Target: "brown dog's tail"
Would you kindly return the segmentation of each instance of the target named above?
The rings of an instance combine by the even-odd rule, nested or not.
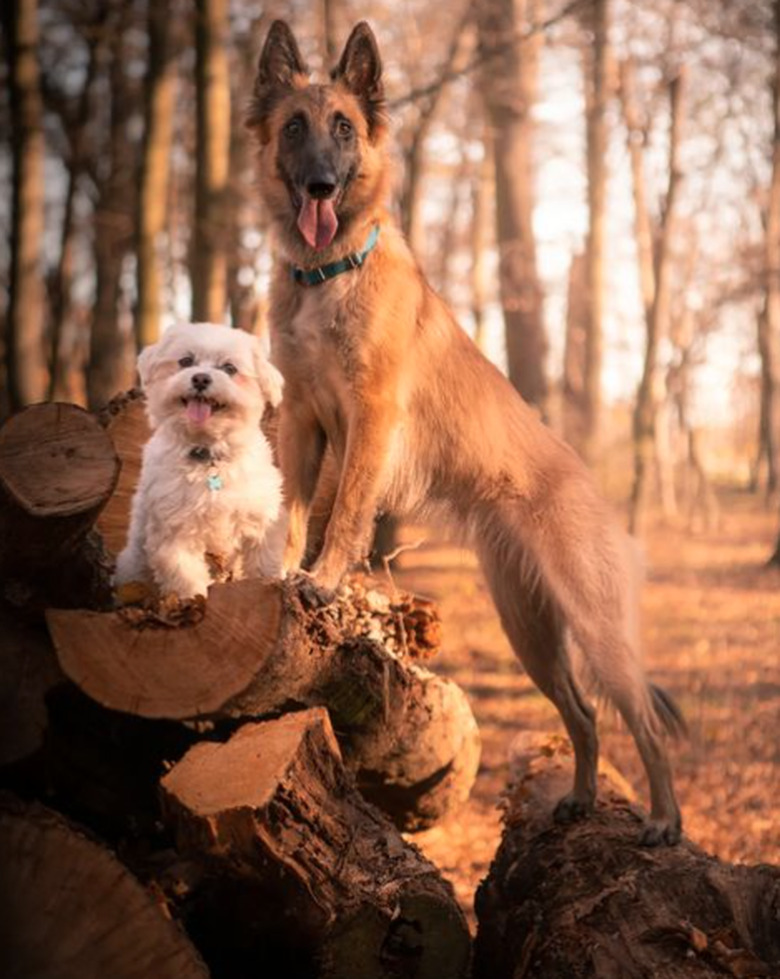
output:
[[[688,737],[689,731],[687,723],[681,710],[670,694],[661,687],[651,683],[649,684],[655,715],[666,732],[672,737],[677,740]]]

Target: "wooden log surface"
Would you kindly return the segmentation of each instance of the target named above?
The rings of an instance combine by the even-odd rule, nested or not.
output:
[[[4,606],[0,605],[0,767],[15,763],[31,757],[42,747],[48,722],[45,699],[50,690],[64,679],[47,632],[41,623],[28,622]]]
[[[466,974],[470,944],[467,926],[450,887],[414,847],[406,843],[388,821],[360,796],[344,767],[326,710],[315,708],[268,721],[243,725],[226,744],[202,743],[194,746],[162,780],[163,812],[175,835],[178,853],[200,864],[209,887],[189,895],[189,927],[223,975],[240,966],[236,958],[264,960],[270,974],[318,975],[325,979],[368,979],[411,975],[420,979],[456,979]],[[268,958],[273,947],[279,960]]]
[[[208,979],[208,971],[182,931],[108,850],[41,805],[26,805],[6,795],[0,801],[0,971],[5,979],[149,979]]]
[[[717,977],[767,977],[780,975],[780,868],[767,866],[736,866],[720,862],[684,839],[678,846],[650,849],[637,845],[641,815],[626,797],[625,784],[615,772],[603,767],[599,777],[599,802],[593,817],[564,826],[551,819],[555,802],[572,782],[571,748],[561,739],[527,735],[515,750],[519,776],[507,802],[503,840],[487,877],[480,886],[475,903],[478,920],[473,979],[621,979]]]
[[[109,567],[97,538],[91,532],[96,520],[113,492],[121,465],[108,435],[94,416],[72,404],[48,403],[31,406],[8,418],[0,429],[0,579],[5,600],[26,610],[39,610],[47,604],[105,606],[110,598]]]
[[[207,602],[186,607],[181,618],[164,624],[158,615],[131,609],[106,614],[82,610],[50,610],[46,616],[62,669],[89,697],[108,708],[150,718],[185,719],[258,717],[281,711],[290,705],[329,707],[348,763],[372,800],[394,816],[405,829],[422,828],[466,800],[476,775],[480,751],[478,730],[465,695],[453,682],[436,676],[400,652],[390,652],[381,642],[356,634],[353,595],[322,606],[304,582],[273,583],[248,580],[211,587]]]
[[[72,404],[49,403],[31,406],[10,417],[0,429],[0,529],[2,533],[2,568],[5,573],[23,568],[41,569],[60,561],[63,555],[71,552],[92,526],[114,490],[119,474],[120,464],[110,438],[94,416]]]
[[[98,519],[97,527],[109,552],[115,556],[123,549],[126,543],[132,497],[140,475],[142,450],[151,433],[145,409],[145,400],[140,389],[133,389],[114,398],[100,414],[100,421],[111,439],[122,464],[121,473],[114,493]]]

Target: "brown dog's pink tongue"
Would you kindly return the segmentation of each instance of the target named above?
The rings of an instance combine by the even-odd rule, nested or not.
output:
[[[338,219],[335,213],[332,199],[326,199],[320,200],[304,195],[299,213],[297,224],[300,231],[309,246],[316,250],[320,250],[328,246],[335,236],[338,226]]]
[[[186,409],[187,419],[195,425],[204,425],[210,418],[212,411],[211,405],[207,402],[193,399],[187,402]]]

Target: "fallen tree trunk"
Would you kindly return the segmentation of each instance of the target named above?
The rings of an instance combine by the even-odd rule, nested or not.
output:
[[[38,805],[26,805],[6,795],[0,801],[0,957],[4,979],[150,979],[208,979],[208,972],[187,938],[143,888],[107,849],[91,840],[53,812]]]
[[[0,430],[0,578],[4,581],[4,594],[9,600],[24,605],[88,603],[98,608],[106,603],[109,595],[107,565],[101,558],[99,546],[89,536],[96,519],[113,492],[121,467],[110,438],[94,416],[74,405],[51,403],[31,406],[8,419]]]
[[[478,922],[473,979],[522,979],[534,976],[556,979],[638,979],[652,976],[679,979],[707,976],[764,977],[780,975],[780,867],[728,865],[708,856],[687,840],[675,847],[648,849],[637,844],[641,816],[626,798],[624,782],[613,772],[599,773],[599,805],[591,818],[565,826],[552,820],[554,803],[572,783],[571,748],[560,739],[538,736],[521,745],[519,780],[508,798],[503,839],[486,880],[480,885],[475,902]]]
[[[407,829],[426,827],[467,798],[476,775],[480,750],[478,730],[465,695],[454,683],[434,675],[411,660],[409,651],[420,623],[413,608],[405,618],[391,604],[367,624],[357,621],[354,594],[321,606],[305,582],[272,583],[249,580],[211,587],[208,602],[176,608],[176,617],[162,621],[160,614],[131,609],[111,613],[53,610],[46,615],[62,669],[91,698],[106,707],[144,717],[186,720],[261,717],[295,706],[328,706],[347,762],[367,796]],[[395,651],[367,636],[386,632],[393,623],[400,638]]]
[[[458,979],[466,974],[470,946],[467,924],[450,887],[416,849],[405,842],[381,814],[363,800],[343,766],[327,713],[322,708],[285,715],[277,720],[244,725],[228,742],[196,744],[162,780],[163,811],[175,835],[178,853],[198,864],[208,885],[187,895],[187,925],[218,974],[246,974],[247,962],[262,962],[269,974],[317,975],[325,979],[367,979],[413,975],[417,979]]]

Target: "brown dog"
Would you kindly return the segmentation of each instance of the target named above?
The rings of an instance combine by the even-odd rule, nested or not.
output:
[[[279,448],[290,518],[286,568],[299,569],[304,554],[308,518],[327,446],[338,465],[338,483],[322,549],[310,572],[321,586],[332,590],[352,561],[364,553],[378,511],[440,513],[472,535],[504,629],[528,673],[559,710],[575,748],[574,790],[557,804],[556,817],[570,820],[594,807],[598,743],[593,710],[583,697],[570,665],[569,640],[576,640],[599,686],[619,709],[634,737],[649,778],[653,812],[642,841],[649,844],[677,842],[682,827],[661,729],[680,730],[683,721],[669,698],[646,681],[630,626],[632,565],[628,538],[616,527],[579,458],[544,426],[503,376],[478,350],[426,282],[386,207],[389,167],[380,60],[371,29],[363,22],[354,29],[328,85],[311,84],[294,37],[284,22],[273,23],[262,52],[248,123],[259,138],[259,188],[275,229],[278,256],[271,296],[273,358],[285,377]]]

